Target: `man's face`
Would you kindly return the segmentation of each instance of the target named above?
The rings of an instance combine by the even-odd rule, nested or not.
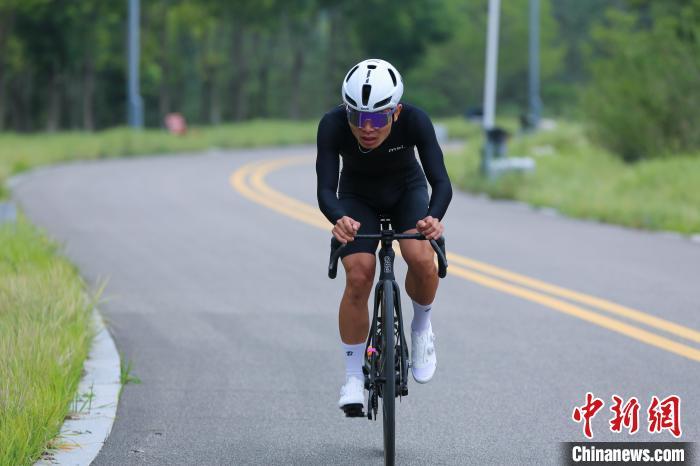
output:
[[[394,123],[398,119],[402,106],[400,103],[394,111],[393,115],[389,116],[386,120],[387,124],[382,127],[374,127],[371,120],[363,121],[362,126],[359,127],[349,122],[350,129],[360,145],[366,149],[373,149],[379,147],[389,135],[391,131],[392,125],[389,120],[393,119]],[[388,109],[382,112],[388,114],[392,111]]]

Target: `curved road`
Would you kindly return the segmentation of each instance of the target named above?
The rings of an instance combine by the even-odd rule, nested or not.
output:
[[[327,280],[328,226],[316,210],[312,146],[284,149],[250,150],[79,163],[39,170],[21,180],[13,193],[29,217],[65,245],[66,252],[92,285],[107,281],[102,308],[123,358],[133,362],[133,372],[142,382],[124,387],[113,432],[94,464],[382,464],[381,423],[343,418],[336,405],[343,369],[337,330],[337,307],[344,279]],[[682,399],[682,441],[700,438],[700,285],[700,245],[673,236],[636,231],[539,213],[525,206],[456,193],[446,219],[450,268],[435,305],[434,322],[439,363],[435,379],[427,385],[410,384],[408,397],[398,406],[398,464],[557,464],[560,441],[583,441],[582,427],[570,417],[589,391],[606,402],[592,422],[595,441],[669,441],[675,438],[667,431],[650,435],[646,430],[646,409],[652,396],[679,395]],[[636,435],[609,432],[611,395],[639,398],[641,430]]]

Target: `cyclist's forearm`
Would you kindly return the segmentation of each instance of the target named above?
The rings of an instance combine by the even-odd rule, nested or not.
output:
[[[441,220],[443,219],[452,198],[452,188],[449,179],[435,183],[433,186],[431,183],[432,192],[429,204],[428,215]]]
[[[337,220],[347,215],[337,197],[335,192],[331,190],[319,188],[317,191],[317,197],[320,210],[329,221],[333,224],[335,224]]]

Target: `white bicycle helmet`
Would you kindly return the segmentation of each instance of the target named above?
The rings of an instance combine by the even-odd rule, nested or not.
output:
[[[344,103],[355,110],[367,112],[375,112],[390,108],[395,108],[399,102],[403,92],[403,83],[400,73],[389,63],[380,59],[367,59],[352,67],[343,80],[342,91],[342,96]]]

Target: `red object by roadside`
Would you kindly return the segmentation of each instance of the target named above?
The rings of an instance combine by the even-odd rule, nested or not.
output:
[[[180,135],[184,135],[187,131],[187,125],[184,117],[179,113],[170,113],[165,116],[165,125],[168,130],[171,134]]]

